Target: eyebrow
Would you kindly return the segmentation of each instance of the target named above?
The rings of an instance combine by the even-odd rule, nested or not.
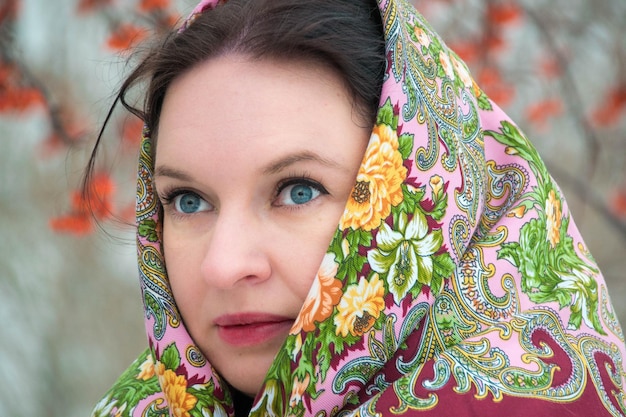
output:
[[[192,180],[191,176],[184,172],[184,171],[173,168],[166,166],[158,166],[155,170],[154,177],[162,176],[183,181],[190,181]]]
[[[268,165],[261,169],[261,172],[266,175],[276,174],[293,165],[299,162],[306,161],[314,161],[331,168],[345,170],[345,167],[334,161],[323,157],[314,152],[308,151],[304,151],[285,156],[270,163]],[[192,181],[192,177],[184,171],[164,165],[155,168],[154,177],[166,177],[183,181]]]
[[[313,161],[334,169],[346,169],[344,167],[335,161],[323,157],[314,152],[308,151],[303,151],[282,157],[275,161],[269,164],[260,171],[266,175],[278,173],[292,165],[304,161]]]

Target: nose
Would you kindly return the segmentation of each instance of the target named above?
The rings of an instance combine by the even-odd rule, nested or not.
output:
[[[222,289],[228,289],[243,284],[256,284],[267,280],[272,272],[268,247],[270,240],[266,234],[266,227],[263,221],[253,215],[247,215],[240,210],[222,210],[218,214],[211,230],[201,267],[201,272],[206,283],[215,288]]]

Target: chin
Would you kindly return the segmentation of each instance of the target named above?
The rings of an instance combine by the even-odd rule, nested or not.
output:
[[[234,358],[225,371],[220,373],[226,380],[229,384],[240,392],[250,397],[254,398],[260,390],[262,386],[270,366],[274,359],[274,354],[269,359],[261,358]],[[233,366],[234,362],[238,365]]]
[[[255,376],[252,378],[248,377],[236,378],[232,383],[231,380],[228,380],[230,385],[237,390],[243,394],[252,398],[256,397],[256,394],[260,391],[265,375],[263,377],[259,377]]]

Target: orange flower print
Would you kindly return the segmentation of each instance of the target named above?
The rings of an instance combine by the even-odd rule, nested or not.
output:
[[[385,307],[384,297],[384,288],[383,283],[379,278],[378,274],[374,274],[370,281],[363,278],[356,284],[349,287],[341,299],[338,306],[338,313],[335,318],[336,334],[345,337],[350,333],[354,336],[360,336],[367,332],[373,325]]]
[[[335,278],[338,266],[335,262],[333,254],[326,254],[302,309],[291,330],[291,334],[298,334],[302,330],[308,332],[315,329],[315,322],[321,322],[330,316],[334,307],[339,301],[342,294],[341,290],[342,282]]]
[[[159,383],[164,394],[170,411],[170,415],[174,417],[190,417],[189,411],[193,409],[197,402],[197,398],[191,394],[187,393],[187,381],[183,375],[178,375],[173,371],[165,368],[162,363],[157,362],[155,366],[155,372],[158,377]]]
[[[545,210],[547,218],[547,236],[552,248],[556,247],[560,240],[560,232],[562,212],[561,211],[561,202],[554,190],[550,190],[546,203]]]
[[[450,58],[446,52],[445,51],[441,51],[439,55],[439,60],[442,67],[446,75],[450,80],[454,80],[455,79],[454,72]]]
[[[420,44],[427,48],[431,45],[431,40],[427,33],[421,28],[419,26],[415,26],[413,30],[414,30],[414,32],[415,36]]]
[[[507,215],[507,217],[511,217],[522,218],[525,214],[527,209],[525,205],[521,205],[511,210],[510,211]]]
[[[155,375],[155,366],[151,355],[148,355],[146,359],[140,366],[140,372],[136,378],[141,379],[145,381],[151,378]]]
[[[382,220],[388,216],[391,211],[391,207],[399,204],[403,198],[401,186],[407,175],[407,170],[403,165],[402,157],[398,150],[398,139],[396,131],[386,125],[382,124],[375,127],[361,167],[357,176],[357,181],[348,200],[347,206],[340,224],[341,229],[351,228],[356,229],[371,230],[379,226]]]
[[[452,55],[450,58],[454,69],[465,87],[468,88],[473,87],[474,82],[469,72],[463,63],[458,60]]]
[[[302,402],[302,397],[308,387],[310,380],[308,372],[302,381],[296,377],[294,382],[290,399],[290,405],[293,409],[300,403]]]

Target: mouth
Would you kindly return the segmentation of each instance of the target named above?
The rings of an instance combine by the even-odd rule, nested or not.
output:
[[[261,313],[240,313],[224,315],[219,317],[214,321],[219,337],[228,344],[237,347],[242,347],[258,345],[280,337],[285,338],[293,324],[294,319],[277,315]]]

